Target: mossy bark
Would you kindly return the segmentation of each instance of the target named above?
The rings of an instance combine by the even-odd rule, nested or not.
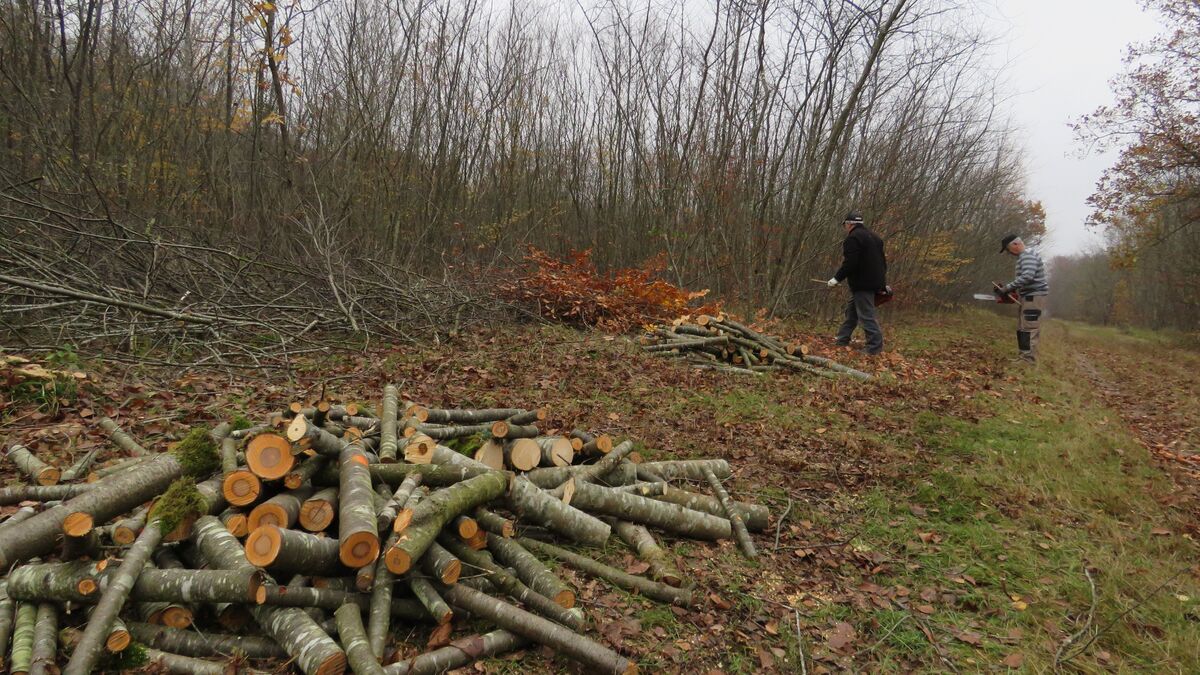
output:
[[[557,559],[580,570],[605,580],[620,588],[633,592],[637,592],[652,599],[682,606],[690,606],[692,599],[691,591],[674,587],[622,571],[583,555],[546,543],[520,536],[516,541],[531,551]]]
[[[611,532],[610,527],[595,517],[566,504],[540,489],[522,477],[517,477],[512,482],[507,498],[510,507],[523,518],[546,527],[574,541],[591,546],[602,546],[607,540]]]
[[[413,563],[426,551],[446,523],[458,515],[503,494],[508,483],[507,475],[497,472],[489,472],[435,493],[416,507],[412,524],[404,531],[389,555],[389,567],[394,574],[402,574],[412,567]]]
[[[55,675],[59,672],[56,661],[58,642],[58,610],[56,604],[44,602],[38,605],[36,614],[29,675]]]
[[[703,512],[691,510],[676,504],[656,500],[609,488],[604,488],[586,483],[578,483],[571,504],[590,512],[607,515],[647,525],[665,531],[697,539],[714,540],[731,538],[731,523],[726,519]]]

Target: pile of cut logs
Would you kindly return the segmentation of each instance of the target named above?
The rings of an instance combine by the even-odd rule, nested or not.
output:
[[[207,674],[287,667],[307,673],[437,673],[531,644],[545,645],[599,673],[636,673],[637,663],[594,640],[573,588],[555,573],[560,564],[658,602],[689,606],[693,592],[651,530],[671,536],[707,540],[735,539],[748,556],[756,555],[748,531],[764,530],[768,516],[765,507],[732,500],[722,485],[731,469],[725,460],[643,461],[632,442],[577,430],[565,435],[543,435],[544,409],[435,409],[405,401],[388,385],[377,414],[358,405],[296,405],[261,426],[227,423],[193,431],[168,452],[151,452],[107,417],[99,422],[124,457],[99,468],[94,452],[62,471],[19,444],[10,446],[6,456],[31,482],[0,489],[0,505],[21,505],[0,526],[0,667],[15,673],[87,673],[102,669],[132,669],[149,661],[170,672]],[[604,546],[613,534],[649,567],[642,577],[608,565],[577,550]],[[493,629],[452,639],[468,620]],[[404,640],[413,635],[430,635],[420,649]],[[685,488],[692,482],[706,486],[712,494]]]
[[[827,377],[845,376],[864,381],[871,379],[872,375],[835,362],[827,358],[810,354],[806,345],[786,345],[779,339],[757,331],[730,318],[700,315],[694,323],[682,320],[648,329],[639,341],[645,350],[669,358],[682,360],[699,369],[754,375],[789,369]]]

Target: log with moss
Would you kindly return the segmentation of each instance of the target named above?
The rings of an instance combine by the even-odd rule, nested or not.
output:
[[[674,587],[622,571],[588,557],[550,544],[525,537],[520,537],[516,540],[527,549],[535,553],[551,557],[587,573],[607,581],[618,587],[631,592],[637,592],[657,601],[684,606],[690,606],[692,599],[691,591]]]
[[[336,675],[344,672],[347,658],[340,648],[305,611],[297,608],[286,608],[264,605],[251,609],[256,621],[266,634],[287,651],[302,671],[308,675]],[[220,569],[242,569],[254,567],[246,559],[241,545],[215,517],[206,516],[199,519],[193,529],[193,541],[210,565]]]
[[[636,664],[613,651],[563,626],[460,584],[443,589],[443,594],[450,603],[478,617],[486,619],[503,628],[546,646],[599,672],[629,674],[639,672]]]
[[[507,498],[508,503],[512,510],[524,519],[544,526],[578,543],[594,546],[602,546],[607,540],[611,532],[610,527],[595,517],[567,504],[538,488],[523,477],[517,477],[512,482]]]
[[[55,485],[60,480],[61,470],[39,459],[34,453],[24,446],[19,444],[12,444],[6,454],[6,458],[14,464],[20,471],[40,485],[45,486]]]
[[[397,441],[398,389],[393,385],[389,384],[384,387],[382,406],[382,415],[380,421],[380,440],[379,453],[380,461],[386,463],[396,462],[398,449]]]
[[[618,537],[629,546],[640,559],[648,564],[651,578],[674,587],[679,587],[683,585],[683,578],[668,554],[659,545],[651,533],[643,526],[614,518],[610,523]]]
[[[497,561],[515,571],[520,581],[537,593],[552,600],[563,608],[569,609],[575,606],[576,598],[575,593],[552,571],[535,556],[513,539],[488,532],[486,536],[487,546]]]
[[[368,469],[368,461],[359,442],[346,445],[339,458],[339,490],[338,531],[341,562],[348,567],[358,569],[371,564],[379,557],[380,544],[377,526],[371,475]]]
[[[467,565],[473,568],[496,589],[517,600],[540,615],[578,630],[583,625],[577,622],[577,617],[552,598],[541,594],[530,588],[516,576],[496,563],[488,552],[474,550],[449,536],[443,535],[438,542]]]
[[[138,471],[114,475],[92,484],[91,489],[8,529],[0,542],[0,568],[7,568],[18,562],[49,553],[55,546],[57,535],[61,532],[78,536],[90,530],[94,522],[104,522],[133,508],[162,493],[176,479],[185,474],[193,476],[208,476],[219,467],[219,459],[214,445],[204,429],[196,428],[172,452],[159,455],[139,466]]]
[[[370,646],[362,619],[360,609],[354,605],[347,604],[337,609],[335,615],[338,629],[339,639],[346,653],[348,662],[353,671],[357,675],[382,675],[384,671],[377,658]]]
[[[150,647],[172,653],[193,657],[203,658],[207,657],[230,658],[243,657],[253,659],[275,659],[286,658],[286,652],[273,641],[267,638],[244,635],[224,635],[203,631],[183,631],[161,626],[138,622],[130,622],[126,625],[132,638]]]
[[[98,421],[99,426],[109,434],[111,440],[122,449],[133,456],[139,456],[150,455],[151,453],[139,444],[130,436],[119,427],[112,419],[105,417]]]
[[[12,634],[12,646],[8,663],[8,672],[15,675],[19,673],[28,673],[32,662],[32,653],[38,609],[38,603],[21,602],[17,605]]]
[[[668,532],[697,539],[712,540],[727,539],[732,536],[731,525],[727,519],[702,512],[691,510],[676,504],[656,500],[609,488],[605,488],[581,482],[576,487],[572,504],[592,513],[607,515],[639,523]]]
[[[413,523],[404,531],[394,547],[388,553],[388,566],[394,574],[404,574],[413,564],[425,552],[444,526],[455,517],[477,506],[488,502],[504,494],[509,481],[505,473],[489,472],[437,492],[419,504],[414,510]]]

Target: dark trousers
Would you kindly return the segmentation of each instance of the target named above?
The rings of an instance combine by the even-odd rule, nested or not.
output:
[[[865,351],[872,354],[882,352],[884,342],[883,333],[876,316],[875,293],[867,291],[854,291],[846,306],[845,319],[837,334],[836,341],[841,344],[849,344],[854,329],[861,323],[866,339]]]

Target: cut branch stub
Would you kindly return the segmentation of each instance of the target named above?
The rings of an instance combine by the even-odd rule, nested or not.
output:
[[[252,438],[249,442],[246,449],[246,462],[251,472],[260,477],[269,480],[282,478],[292,470],[295,462],[288,439],[273,433],[262,433]]]

